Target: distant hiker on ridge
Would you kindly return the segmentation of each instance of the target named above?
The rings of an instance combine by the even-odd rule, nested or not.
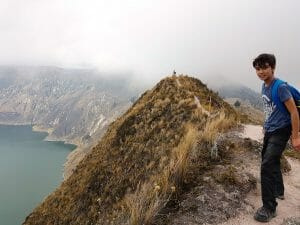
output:
[[[265,120],[263,128],[264,130],[264,135],[261,166],[261,189],[263,206],[257,210],[254,216],[254,219],[261,222],[265,222],[269,221],[276,216],[276,209],[277,205],[276,198],[284,199],[284,188],[281,170],[280,169],[280,159],[283,152],[290,137],[291,136],[293,147],[300,152],[299,119],[299,114],[295,103],[299,103],[299,98],[295,98],[295,93],[299,95],[299,92],[294,88],[288,84],[274,77],[276,62],[275,56],[271,54],[262,54],[253,60],[253,67],[255,68],[257,76],[264,82],[262,86],[262,95],[264,106]]]

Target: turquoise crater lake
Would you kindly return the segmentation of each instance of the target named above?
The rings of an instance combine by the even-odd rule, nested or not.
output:
[[[46,197],[57,188],[62,181],[63,171],[63,166],[69,153],[77,147],[63,142],[53,141],[44,141],[47,133],[32,131],[32,127],[27,125],[21,126],[0,125],[0,213],[0,224],[7,225],[17,225],[22,224],[28,214]]]

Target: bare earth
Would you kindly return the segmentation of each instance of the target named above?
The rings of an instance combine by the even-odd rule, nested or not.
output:
[[[288,158],[288,160],[292,168],[292,169],[288,174],[284,174],[285,194],[285,200],[278,200],[277,216],[271,220],[268,225],[295,224],[299,223],[286,223],[285,219],[286,220],[291,217],[296,218],[300,218],[300,164],[299,160]],[[247,210],[240,213],[240,215],[225,222],[219,225],[250,225],[263,224],[259,222],[257,222],[252,218],[257,208],[261,207],[260,183],[257,184],[257,189],[249,193],[246,199],[249,204],[249,206]],[[261,141],[263,136],[261,126],[249,125],[245,125],[244,133],[241,135],[244,137],[248,137],[254,140]],[[259,178],[259,171],[260,165],[253,165],[253,167],[248,170],[253,172],[255,177]]]

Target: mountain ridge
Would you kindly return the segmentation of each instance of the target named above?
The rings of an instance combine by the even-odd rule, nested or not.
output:
[[[218,130],[227,129],[235,124],[236,114],[234,110],[215,93],[209,89],[199,80],[185,76],[163,78],[153,89],[144,93],[133,105],[129,110],[110,125],[105,135],[86,157],[81,161],[71,176],[53,193],[26,218],[25,224],[136,224],[149,222],[147,218],[151,212],[147,212],[139,218],[135,218],[141,213],[136,211],[140,203],[137,202],[138,196],[148,193],[143,200],[148,204],[154,204],[152,210],[159,210],[162,206],[159,202],[167,201],[168,196],[178,189],[184,181],[185,166],[187,162],[190,149],[194,142],[198,132],[202,133],[203,142],[201,147],[212,144],[212,140]],[[202,152],[198,148],[196,155],[202,159],[207,156],[208,152]],[[155,188],[159,192],[153,192],[151,187],[155,183]],[[159,200],[154,196],[158,194]],[[209,126],[219,126],[214,128]],[[154,206],[158,204],[158,209]]]

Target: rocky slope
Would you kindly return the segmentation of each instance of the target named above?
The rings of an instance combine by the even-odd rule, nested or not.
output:
[[[289,148],[287,148],[281,161],[285,190],[285,200],[278,200],[277,216],[270,221],[267,225],[296,225],[300,224],[300,209],[300,199],[300,185],[299,187],[300,178],[298,175],[300,167],[300,162],[297,158],[299,159],[300,153]],[[256,151],[252,151],[256,148],[261,149],[263,137],[262,126],[252,125],[244,125],[242,136],[252,141],[253,145],[250,149],[247,159],[244,166],[248,168],[246,169],[257,179],[257,187],[248,193],[244,201],[248,204],[245,210],[240,210],[237,216],[221,223],[220,225],[259,225],[261,223],[254,220],[253,216],[256,211],[261,205],[260,174],[260,163],[261,159],[259,155],[255,154]]]
[[[126,80],[118,79],[108,79],[102,76],[96,70],[70,69],[65,69],[54,67],[2,67],[0,69],[0,123],[9,124],[29,124],[36,125],[36,129],[44,130],[49,132],[49,139],[57,139],[79,144],[84,144],[92,141],[94,136],[98,138],[105,129],[107,125],[123,112],[130,107],[131,103],[130,99],[136,94],[128,89],[128,84]]]
[[[64,177],[65,179],[70,176],[78,163],[89,151],[90,149],[105,132],[109,124],[128,109],[136,97],[138,91],[131,88],[128,80],[120,77],[113,76],[110,79],[108,74],[100,74],[98,71],[89,69],[66,69],[54,67],[26,67],[0,66],[0,124],[32,124],[35,131],[45,131],[49,133],[48,140],[57,140],[69,142],[77,145],[77,149],[70,153],[65,164]]]
[[[252,106],[258,110],[262,111],[263,105],[262,99],[260,94],[245,86],[236,84],[229,84],[225,85],[221,85],[217,87],[214,88],[220,95],[221,96],[226,99],[229,98],[240,98],[238,99],[248,105]]]
[[[245,101],[239,98],[226,98],[225,101],[227,102],[239,113],[241,122],[246,123],[257,124],[262,125],[264,120],[264,114],[262,110],[254,107],[249,101]]]
[[[225,196],[229,203],[236,202],[236,208],[241,206],[234,198],[241,199],[253,186],[254,180],[245,173],[240,174],[230,162],[234,152],[241,152],[237,145],[230,142],[222,133],[236,125],[236,112],[216,94],[210,90],[199,80],[185,76],[173,77],[164,79],[151,90],[144,93],[138,100],[125,114],[110,125],[106,133],[100,141],[80,163],[71,176],[66,181],[26,218],[25,224],[81,224],[176,224],[187,215],[184,207],[181,203],[188,202],[189,193],[201,193],[202,189],[196,188],[203,185],[206,190],[211,190],[212,195],[205,196],[202,205],[205,209],[202,216],[219,206],[211,206],[207,203],[217,200],[212,196],[217,187],[223,190],[219,197]],[[224,215],[219,216],[215,213],[209,221],[213,222],[224,220]],[[234,216],[229,210],[225,217]],[[195,206],[191,205],[189,209],[193,210]]]

